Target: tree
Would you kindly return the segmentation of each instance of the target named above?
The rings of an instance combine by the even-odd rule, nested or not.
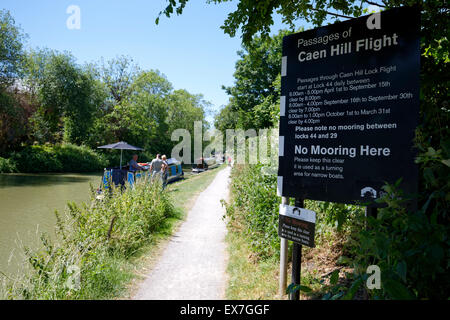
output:
[[[216,114],[214,118],[214,127],[218,130],[225,134],[227,129],[231,129],[238,128],[238,120],[236,116],[236,113],[231,110],[231,104],[227,104],[229,105],[224,106],[220,109],[219,113]]]
[[[167,121],[169,128],[168,134],[170,135],[175,129],[187,129],[193,137],[194,129],[194,122],[199,121],[203,123],[203,130],[207,127],[205,119],[205,108],[203,98],[203,96],[191,94],[183,89],[174,91],[169,97],[168,102],[168,114]]]
[[[24,109],[20,107],[20,103],[23,97],[17,99],[16,94],[20,89],[21,85],[19,78],[21,71],[21,66],[23,55],[23,43],[25,36],[17,25],[8,11],[0,10],[0,153],[3,154],[17,147],[26,137],[26,129],[28,117],[28,109]]]
[[[142,128],[146,133],[141,135],[143,142],[154,150],[163,150],[167,148],[170,143],[170,138],[167,134],[168,128],[167,120],[168,110],[167,101],[169,96],[172,91],[172,84],[168,81],[166,77],[157,70],[143,71],[138,75],[131,87],[132,93],[129,100],[131,105],[139,111],[142,118]]]
[[[252,128],[265,128],[272,127],[276,122],[278,118],[279,108],[281,57],[281,46],[283,37],[291,32],[284,30],[271,37],[266,38],[256,37],[248,44],[243,44],[243,50],[238,52],[240,59],[236,62],[235,73],[234,72],[235,81],[234,85],[230,87],[224,87],[225,91],[231,96],[229,107],[229,111],[234,112],[237,121],[237,125],[245,129]]]
[[[37,110],[32,119],[34,130],[33,134],[39,142],[58,142],[62,140],[73,143],[80,144],[87,141],[95,115],[98,106],[102,104],[103,96],[99,85],[90,72],[77,65],[74,57],[67,53],[63,54],[45,49],[38,51],[33,51],[28,54],[25,66],[25,76],[24,83],[28,92],[32,96],[32,101],[38,105]]]
[[[101,82],[105,84],[109,92],[107,108],[110,108],[126,99],[131,93],[131,86],[140,72],[139,68],[130,57],[124,56],[119,56],[106,62],[102,59],[98,65],[91,66],[92,69]]]
[[[422,24],[425,37],[423,41],[435,49],[448,54],[448,39],[441,43],[433,43],[433,39],[440,40],[448,36],[448,14],[449,8],[448,1],[442,0],[384,0],[380,1],[374,0],[326,0],[322,1],[302,0],[266,0],[262,1],[244,0],[239,0],[236,10],[229,14],[222,27],[225,33],[233,37],[240,28],[243,41],[249,43],[255,34],[261,33],[264,37],[268,35],[273,24],[273,15],[276,13],[282,16],[283,22],[289,25],[294,32],[296,23],[300,19],[319,27],[330,18],[336,21],[344,20],[362,15],[366,5],[377,5],[384,9],[402,6],[409,6],[418,5],[422,10]],[[161,12],[156,20],[157,25],[161,14],[170,17],[174,12],[181,15],[189,0],[167,0],[168,6]],[[227,0],[206,0],[206,2],[218,4],[229,1]],[[441,45],[443,48],[438,49]]]
[[[20,71],[20,65],[23,54],[23,43],[25,36],[19,27],[15,25],[15,21],[7,10],[0,10],[0,89],[7,87],[13,84],[16,79],[17,81]]]
[[[230,13],[221,28],[233,38],[237,31],[241,28],[243,43],[249,43],[255,34],[260,33],[264,36],[269,35],[271,26],[274,24],[273,15],[276,13],[281,15],[284,23],[289,24],[293,32],[296,28],[294,23],[299,19],[303,19],[316,25],[320,25],[330,16],[336,19],[355,17],[361,15],[363,11],[363,3],[372,4],[374,1],[349,0],[351,1],[339,0],[318,1],[302,0],[266,0],[262,1],[244,0],[239,0],[236,11]],[[161,12],[156,20],[157,25],[159,22],[159,16],[163,15],[170,17],[175,10],[178,15],[182,13],[189,0],[168,0],[168,6]],[[230,0],[208,0],[205,2],[219,4]]]
[[[100,144],[123,140],[136,145],[143,147],[148,151],[153,152],[158,149],[166,148],[168,143],[167,130],[167,100],[172,90],[172,86],[165,76],[158,71],[152,70],[150,71],[142,71],[138,74],[134,76],[134,79],[127,90],[127,94],[122,96],[120,102],[115,103],[112,108],[96,121],[94,135],[97,139],[96,143],[91,144]]]
[[[186,128],[193,134],[193,121],[201,121],[205,123],[205,109],[208,105],[201,95],[193,95],[184,90],[173,91],[172,84],[167,80],[166,76],[157,70],[149,71],[141,71],[133,76],[133,81],[125,86],[120,84],[120,88],[128,88],[122,91],[120,101],[110,100],[113,104],[108,110],[103,109],[102,115],[95,120],[94,127],[89,143],[92,146],[123,140],[135,145],[145,148],[148,155],[162,152],[169,153],[174,144],[170,139],[172,131],[178,128]],[[109,97],[111,97],[111,90],[107,89]],[[118,87],[106,84],[108,88]],[[118,75],[110,78],[120,78]]]

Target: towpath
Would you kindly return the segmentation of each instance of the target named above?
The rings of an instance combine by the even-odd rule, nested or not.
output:
[[[220,202],[221,199],[227,199],[228,191],[230,168],[228,167],[219,172],[212,182],[198,197],[194,205],[188,214],[186,219],[171,239],[158,261],[140,286],[134,298],[136,300],[170,300],[174,299],[185,300],[197,300],[209,299],[216,300],[225,298],[226,278],[226,265],[227,257],[225,240],[226,226],[222,218],[225,212]]]

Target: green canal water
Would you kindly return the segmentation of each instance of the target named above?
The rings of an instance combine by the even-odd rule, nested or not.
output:
[[[78,203],[89,200],[89,186],[91,182],[96,189],[100,185],[101,173],[96,174],[0,174],[0,271],[10,274],[18,272],[23,261],[21,246],[36,247],[39,243],[39,232],[47,232],[50,236],[54,234],[55,218],[54,211],[57,210],[61,212],[65,210],[68,200]]]

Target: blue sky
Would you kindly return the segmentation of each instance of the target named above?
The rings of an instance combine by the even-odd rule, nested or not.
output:
[[[9,10],[17,22],[28,35],[27,48],[46,47],[62,51],[71,51],[80,63],[97,61],[102,57],[108,59],[121,55],[129,55],[143,69],[157,69],[164,73],[176,89],[186,89],[192,93],[202,93],[212,103],[215,110],[228,102],[228,97],[221,88],[222,85],[232,85],[235,61],[239,58],[235,52],[241,48],[240,33],[234,39],[223,33],[220,28],[228,13],[234,11],[237,1],[216,5],[208,5],[205,0],[190,0],[183,15],[170,18],[162,17],[158,26],[154,22],[158,14],[166,5],[166,0],[40,0],[36,1],[26,0],[1,0],[0,8]],[[81,30],[69,30],[66,26],[66,21],[70,15],[65,12],[69,5],[78,5],[81,10]],[[273,29],[275,32],[284,27],[278,18]]]

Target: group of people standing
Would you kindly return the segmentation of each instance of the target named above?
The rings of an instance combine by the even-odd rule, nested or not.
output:
[[[168,164],[166,155],[157,154],[155,159],[152,160],[150,164],[149,170],[151,174],[152,179],[161,179],[162,183],[163,189],[167,186],[168,172],[169,165]],[[140,166],[137,162],[138,156],[135,154],[129,164],[130,171],[144,170],[144,167]]]

